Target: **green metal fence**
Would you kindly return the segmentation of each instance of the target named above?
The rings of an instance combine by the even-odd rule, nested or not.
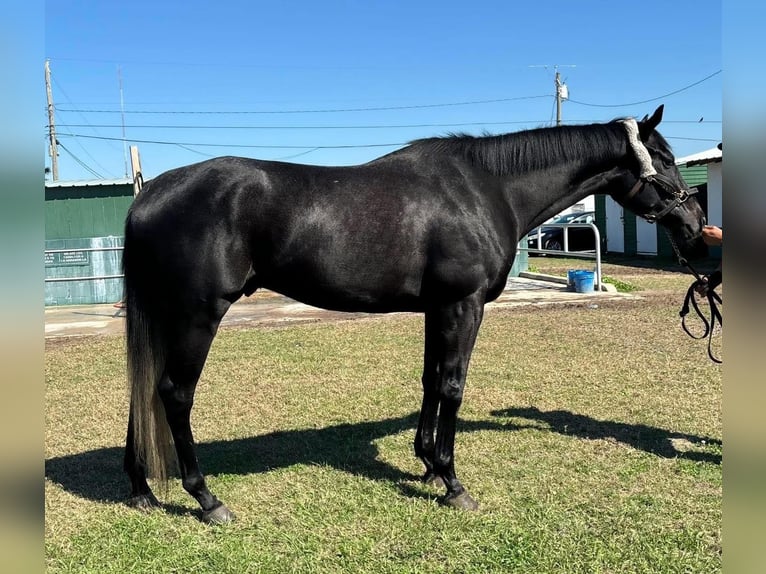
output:
[[[123,286],[121,265],[122,259],[123,237],[111,236],[90,238],[45,240],[45,306],[113,303],[122,299]]]

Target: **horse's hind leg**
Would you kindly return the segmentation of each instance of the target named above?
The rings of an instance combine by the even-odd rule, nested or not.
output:
[[[135,451],[134,434],[133,410],[131,406],[129,418],[124,461],[124,469],[128,476],[131,484],[131,494],[128,504],[141,510],[148,510],[161,505],[150,489],[147,480],[147,474],[145,465],[137,458]]]
[[[158,390],[164,406],[168,423],[173,437],[184,489],[199,502],[202,509],[202,521],[209,523],[226,523],[234,519],[233,513],[211,493],[200,470],[190,423],[190,418],[195,389],[201,373],[220,320],[230,304],[222,299],[213,316],[207,311],[200,311],[196,316],[186,317],[188,321],[184,327],[179,327],[170,343],[165,372],[160,382]]]

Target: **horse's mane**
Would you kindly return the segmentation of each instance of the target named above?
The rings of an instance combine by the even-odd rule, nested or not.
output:
[[[465,134],[450,134],[446,136],[421,139],[411,142],[409,149],[419,149],[425,152],[458,155],[498,176],[522,173],[585,158],[592,162],[607,160],[624,151],[627,141],[625,129],[615,120],[608,123],[540,128],[499,135],[474,136]]]

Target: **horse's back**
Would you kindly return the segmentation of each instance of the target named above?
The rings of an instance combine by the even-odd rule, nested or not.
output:
[[[166,172],[149,182],[129,213],[126,243],[140,238],[162,262],[158,268],[206,277],[197,281],[210,283],[216,277],[223,285],[216,288],[237,292],[246,281],[250,286],[268,288],[313,305],[344,310],[384,311],[402,309],[421,309],[424,292],[429,289],[445,297],[459,297],[487,282],[488,267],[502,266],[493,252],[491,265],[485,261],[497,240],[490,210],[473,190],[461,187],[458,174],[443,167],[415,165],[411,156],[391,157],[358,166],[340,167],[315,166],[225,157]]]

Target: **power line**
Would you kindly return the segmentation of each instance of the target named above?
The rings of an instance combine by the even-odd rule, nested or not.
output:
[[[78,164],[89,172],[96,177],[100,179],[104,179],[102,175],[94,170],[77,157],[77,156],[67,148],[60,142],[58,142],[58,146],[68,153]]]
[[[334,130],[345,129],[393,129],[416,128],[451,127],[494,125],[512,125],[541,123],[545,120],[521,120],[517,121],[458,122],[450,123],[399,124],[351,125],[219,125],[172,125],[150,124],[129,124],[125,126],[134,129],[224,129],[228,130],[251,129],[276,130],[289,130],[293,129],[312,130],[330,129]],[[122,125],[112,124],[95,124],[96,127],[105,128],[118,128]],[[68,124],[68,127],[93,127],[94,124]]]
[[[184,125],[150,124],[129,124],[124,126],[133,129],[198,129],[202,130],[211,129],[236,130],[246,129],[261,130],[290,130],[294,129],[309,130],[315,130],[330,129],[334,130],[347,129],[393,129],[416,128],[451,127],[479,126],[486,125],[511,125],[530,124],[539,125],[553,122],[553,114],[549,120],[488,121],[482,122],[430,123],[422,124],[386,124],[364,125]],[[673,123],[678,124],[699,124],[710,123],[721,124],[722,120],[706,120],[702,122],[698,120],[664,120],[663,124]],[[122,124],[61,124],[71,128],[93,127],[104,128],[121,128]],[[567,124],[599,123],[604,120],[596,120],[582,119],[568,121]]]
[[[708,80],[721,73],[722,69],[715,72],[698,81],[666,94],[645,100],[628,103],[618,104],[598,104],[588,103],[570,99],[566,100],[572,103],[592,107],[610,108],[617,107],[624,107],[637,105],[655,101],[680,93],[698,85]]]
[[[176,110],[165,111],[159,110],[108,110],[101,109],[57,108],[59,111],[85,113],[95,113],[110,114],[123,113],[127,114],[178,115],[235,115],[278,114],[339,113],[373,111],[387,111],[413,109],[423,109],[488,104],[533,99],[550,98],[555,97],[549,94],[544,95],[522,96],[517,97],[430,104],[424,104],[401,106],[389,106],[346,108],[317,109],[277,110]],[[720,74],[722,70],[717,71],[691,84],[665,94],[656,97],[634,102],[615,104],[598,104],[569,99],[567,101],[584,106],[608,108],[634,106],[659,100],[680,93],[698,85]],[[422,127],[430,127],[426,125]]]
[[[171,145],[186,148],[185,146],[208,147],[231,148],[272,149],[289,149],[304,150],[312,148],[312,151],[323,149],[355,149],[385,147],[399,147],[407,145],[409,142],[389,143],[357,144],[325,145],[267,145],[245,144],[226,144],[205,143],[179,142],[155,140],[144,140],[131,138],[129,141],[139,143],[161,145]],[[59,133],[58,136],[63,137],[80,137],[101,140],[123,141],[121,138],[112,137],[96,136],[68,133]],[[665,139],[672,139],[716,142],[720,141],[720,138],[713,139],[709,138],[694,138],[664,135]],[[198,153],[194,150],[188,150]]]
[[[667,139],[694,141],[718,142],[720,142],[722,138],[695,138],[691,137],[671,136],[663,136]]]
[[[75,141],[85,154],[99,167],[103,170],[109,172],[99,161],[95,159],[91,153],[82,145],[75,136]],[[60,126],[72,129],[73,125],[64,123],[63,121],[59,121],[59,126]],[[77,127],[94,127],[89,124],[76,124]]]
[[[190,152],[193,153],[206,157],[210,158],[215,157],[215,156],[198,151],[186,146],[186,145],[176,143],[175,145],[180,148]]]
[[[279,161],[285,160],[292,159],[303,156],[318,150],[318,148],[313,148],[308,150],[294,154],[277,158],[275,159]]]
[[[305,149],[309,148],[324,149],[341,149],[364,148],[387,147],[394,147],[407,145],[407,142],[403,143],[350,144],[338,145],[263,145],[241,144],[224,144],[202,143],[176,142],[152,140],[145,140],[130,138],[131,142],[138,143],[181,146],[214,147],[243,148],[268,149]],[[122,138],[88,135],[69,133],[59,133],[58,136],[65,137],[80,137],[92,139],[118,141],[122,141]]]
[[[531,99],[548,98],[553,97],[549,94],[544,95],[525,96],[506,98],[443,103],[400,106],[391,106],[325,109],[297,110],[256,110],[210,111],[198,110],[194,111],[174,110],[170,111],[148,110],[125,110],[125,114],[159,114],[182,115],[204,115],[213,114],[217,115],[272,114],[297,114],[320,113],[335,113],[396,110],[419,109],[475,105],[515,101]],[[100,110],[68,109],[64,108],[62,111],[88,113],[120,113],[120,110]]]
[[[78,138],[81,136],[75,136],[74,140],[82,150],[93,162],[97,166],[104,171],[112,174],[112,172],[106,168],[97,160],[93,156],[82,144]],[[68,128],[72,128],[72,126],[62,122],[59,122],[59,126]],[[74,157],[71,151],[67,150],[68,153],[73,157]],[[79,125],[80,128],[85,126]],[[59,141],[59,145],[63,146]]]

